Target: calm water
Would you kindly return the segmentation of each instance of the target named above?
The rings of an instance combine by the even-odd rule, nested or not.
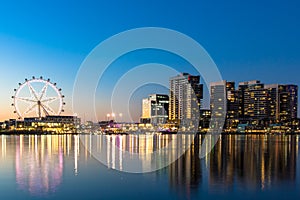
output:
[[[218,198],[227,199],[264,199],[268,198],[277,199],[296,199],[300,197],[300,177],[299,136],[222,136],[210,155],[203,159],[199,159],[199,145],[203,139],[202,136],[198,136],[189,150],[175,162],[167,167],[155,172],[144,174],[129,174],[114,170],[114,165],[121,165],[122,161],[118,160],[118,155],[113,152],[109,152],[108,157],[112,158],[105,166],[91,156],[88,149],[88,145],[83,145],[79,136],[66,135],[56,136],[10,136],[0,135],[0,199],[143,199],[214,199]],[[140,152],[152,150],[160,144],[176,139],[177,135],[156,135],[140,138],[136,136],[103,136],[110,141],[122,141],[121,149],[132,150]]]

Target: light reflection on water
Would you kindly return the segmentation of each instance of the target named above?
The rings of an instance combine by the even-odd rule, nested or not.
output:
[[[86,134],[83,146],[78,135],[44,135],[16,136],[0,135],[0,152],[0,186],[5,185],[4,181],[15,182],[7,187],[16,194],[11,194],[10,197],[17,197],[17,195],[24,195],[30,197],[48,197],[53,199],[64,196],[66,191],[73,187],[70,179],[84,182],[88,173],[96,169],[90,181],[90,189],[98,185],[105,184],[111,180],[113,185],[120,185],[119,181],[116,176],[127,178],[134,181],[123,188],[123,192],[130,191],[139,184],[140,189],[149,192],[163,193],[165,199],[174,197],[182,198],[207,197],[217,195],[233,196],[237,198],[242,198],[246,192],[253,195],[271,195],[281,194],[288,191],[293,197],[298,197],[299,179],[299,136],[235,135],[222,136],[210,154],[204,159],[199,160],[199,152],[204,136],[197,135],[190,149],[175,162],[163,169],[154,173],[137,175],[125,174],[111,170],[117,168],[122,169],[125,162],[122,156],[123,152],[138,153],[142,160],[149,160],[157,166],[161,160],[153,160],[150,153],[166,146],[171,140],[178,140],[177,145],[185,145],[185,141],[191,139],[194,135],[155,135],[125,135],[97,136],[96,142],[94,137]],[[98,151],[105,151],[107,162],[104,166],[93,159],[89,153],[95,143]],[[110,197],[114,195],[104,191],[90,191],[76,188],[77,194]],[[177,146],[173,146],[171,152],[164,152],[171,158],[178,156]],[[151,183],[154,187],[146,187],[149,176],[153,179]],[[137,176],[143,179],[145,186],[136,181]],[[115,144],[119,150],[110,147]],[[0,189],[0,197],[5,192]],[[83,184],[81,188],[88,187]],[[166,179],[168,184],[164,185]],[[165,192],[166,187],[169,191]]]
[[[15,180],[19,189],[24,191],[28,190],[31,195],[36,196],[46,196],[50,193],[54,193],[62,182],[64,166],[64,159],[68,156],[73,156],[69,153],[74,151],[74,158],[75,160],[74,165],[75,173],[77,173],[77,164],[79,137],[77,136],[65,135],[61,136],[57,135],[40,135],[42,136],[33,135],[23,136],[25,135],[15,136],[9,136],[3,135],[0,137],[1,141],[1,163],[10,162],[6,159],[8,153],[13,160],[13,167],[15,171]]]

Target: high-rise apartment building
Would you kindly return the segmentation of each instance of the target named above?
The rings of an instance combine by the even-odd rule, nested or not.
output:
[[[266,85],[265,88],[268,92],[269,96],[268,100],[269,106],[269,118],[275,122],[290,122],[295,119],[297,118],[298,98],[298,86],[294,85],[285,85],[274,84],[270,85]]]
[[[267,99],[268,103],[267,111],[269,120],[270,120],[270,123],[275,123],[279,122],[279,92],[279,85],[277,84],[268,84],[270,85],[265,85],[264,87],[268,95]]]
[[[221,81],[219,82],[214,82],[210,84],[211,94],[210,98],[211,114],[212,118],[221,117],[225,117],[226,115],[227,109],[226,105],[227,101],[226,82],[227,81]]]
[[[243,82],[239,84],[239,93],[240,111],[239,109],[240,118],[246,119],[259,120],[267,119],[268,117],[268,94],[263,84],[259,81],[255,80],[256,81]]]
[[[238,94],[236,90],[235,89],[235,83],[233,82],[228,82],[224,80],[225,81],[215,82],[210,84],[211,94],[210,102],[212,113],[212,117],[216,118],[217,117],[221,117],[226,118],[226,127],[233,127],[237,125],[238,113],[239,108],[238,99]]]
[[[201,99],[203,99],[203,84],[200,84],[200,76],[193,76],[187,73],[182,73],[177,76],[170,78],[170,91],[169,116],[169,120],[180,122],[182,122],[185,120],[191,120],[199,118],[199,113],[201,105]]]
[[[239,107],[238,95],[238,91],[235,88],[235,82],[232,81],[230,82],[227,81],[226,83],[227,101],[227,119],[237,120],[235,119],[237,119],[239,115],[238,111]]]
[[[292,120],[297,118],[298,98],[298,86],[294,85],[285,85],[275,84],[265,85],[258,81],[251,81],[247,82],[243,82],[239,84],[238,95],[239,93],[239,118],[249,120],[263,120],[269,123],[276,123],[291,122]]]
[[[290,122],[295,119],[297,119],[298,111],[297,113],[298,107],[298,86],[294,85],[279,85],[279,89],[278,87],[279,93],[279,115],[280,121],[285,122]]]

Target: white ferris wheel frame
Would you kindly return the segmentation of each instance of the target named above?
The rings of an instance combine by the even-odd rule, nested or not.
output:
[[[60,115],[63,111],[64,113],[63,107],[65,104],[63,100],[64,96],[61,92],[61,89],[58,89],[55,83],[50,82],[50,79],[46,80],[41,77],[39,78],[32,77],[32,79],[25,79],[25,83],[19,83],[19,85],[18,89],[15,89],[15,95],[11,98],[13,98],[13,102],[12,106],[14,106],[15,110],[14,112],[18,115],[19,119],[24,119],[24,117],[28,114],[32,112],[36,109],[37,114],[39,118],[41,118],[43,112],[45,116],[51,115],[49,114],[50,112],[52,116],[53,115]],[[27,86],[28,87],[30,94],[31,97],[21,97],[19,96],[20,92]],[[32,85],[32,83],[40,83],[44,84],[42,89],[40,93],[35,90],[35,89]],[[20,111],[19,106],[19,101],[28,103],[29,105],[24,112]],[[59,105],[57,111],[53,110],[48,104],[55,101],[59,101]],[[48,97],[47,96],[47,91],[50,86],[55,92],[57,96]],[[47,97],[47,98],[44,99],[44,97]]]

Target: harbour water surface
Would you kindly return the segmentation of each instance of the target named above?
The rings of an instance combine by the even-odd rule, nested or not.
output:
[[[172,164],[155,172],[140,174],[133,174],[121,172],[113,169],[123,162],[117,152],[108,152],[109,162],[103,164],[96,160],[90,153],[91,149],[84,143],[79,135],[0,135],[0,199],[145,199],[214,199],[218,198],[227,199],[296,199],[300,197],[300,171],[299,136],[241,135],[230,135],[222,136],[209,155],[203,159],[199,159],[199,148],[202,144],[203,136],[197,136],[188,151]],[[146,136],[121,135],[102,136],[107,140],[117,144],[121,151],[135,151],[135,153],[146,153],[171,140],[178,139],[178,135],[154,135]],[[87,134],[85,142],[90,138]]]

